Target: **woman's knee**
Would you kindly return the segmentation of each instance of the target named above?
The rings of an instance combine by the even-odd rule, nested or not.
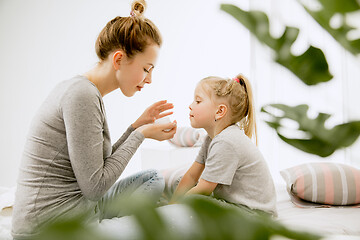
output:
[[[149,170],[144,170],[144,175],[146,175],[149,180],[156,180],[160,182],[164,182],[165,184],[165,180],[163,176],[159,170],[155,169],[147,169]]]

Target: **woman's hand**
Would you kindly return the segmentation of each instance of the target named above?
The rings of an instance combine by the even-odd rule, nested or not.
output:
[[[145,138],[149,138],[154,139],[160,141],[167,140],[173,138],[175,133],[176,133],[177,125],[176,121],[173,122],[161,124],[145,124],[135,130],[138,131],[142,133],[145,137]]]
[[[148,124],[154,123],[155,120],[169,115],[173,114],[173,112],[164,112],[174,107],[172,103],[167,103],[167,100],[163,100],[157,102],[153,104],[145,110],[141,116],[131,125],[136,129],[143,125]]]

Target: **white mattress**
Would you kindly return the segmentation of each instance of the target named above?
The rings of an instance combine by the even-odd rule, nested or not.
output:
[[[287,226],[297,230],[306,230],[325,235],[327,239],[335,240],[344,239],[352,240],[355,239],[360,239],[360,208],[298,208],[292,203],[286,191],[285,184],[276,184],[278,201],[277,205],[278,213],[278,220]],[[192,213],[184,206],[175,204],[161,207],[157,210],[163,216],[171,229],[182,234],[185,232],[191,233],[194,228],[194,223],[192,220]],[[105,220],[100,224],[100,229],[109,234],[115,236],[119,239],[131,239],[137,236],[139,232],[135,221],[131,216],[117,219]],[[11,208],[5,208],[0,213],[0,239],[5,240],[12,239],[10,234],[11,224]],[[13,197],[12,190],[5,195],[0,193],[0,199],[7,202],[12,201]]]
[[[290,227],[298,230],[302,229],[330,236],[337,235],[352,235],[357,236],[360,240],[360,208],[300,208],[294,205],[290,200],[290,198],[286,190],[285,184],[276,184],[277,194],[277,198],[278,220]]]

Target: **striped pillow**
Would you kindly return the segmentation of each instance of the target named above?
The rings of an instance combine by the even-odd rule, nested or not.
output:
[[[173,138],[169,140],[169,142],[179,147],[186,147],[201,146],[202,143],[204,139],[203,137],[204,135],[202,131],[198,129],[195,129],[191,127],[178,127],[176,132]]]
[[[280,171],[280,173],[286,182],[289,193],[303,200],[315,203],[329,205],[342,205],[340,206],[349,205],[360,204],[360,170],[344,164],[334,163],[319,162],[317,163],[309,163],[300,165]]]

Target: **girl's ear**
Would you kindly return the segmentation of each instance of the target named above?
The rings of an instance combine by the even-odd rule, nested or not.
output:
[[[114,53],[112,59],[112,63],[115,70],[119,70],[120,69],[121,61],[124,60],[125,54],[123,51],[119,50],[115,52]]]
[[[225,116],[228,110],[227,106],[224,104],[220,104],[217,109],[215,119],[218,120],[219,120]]]

